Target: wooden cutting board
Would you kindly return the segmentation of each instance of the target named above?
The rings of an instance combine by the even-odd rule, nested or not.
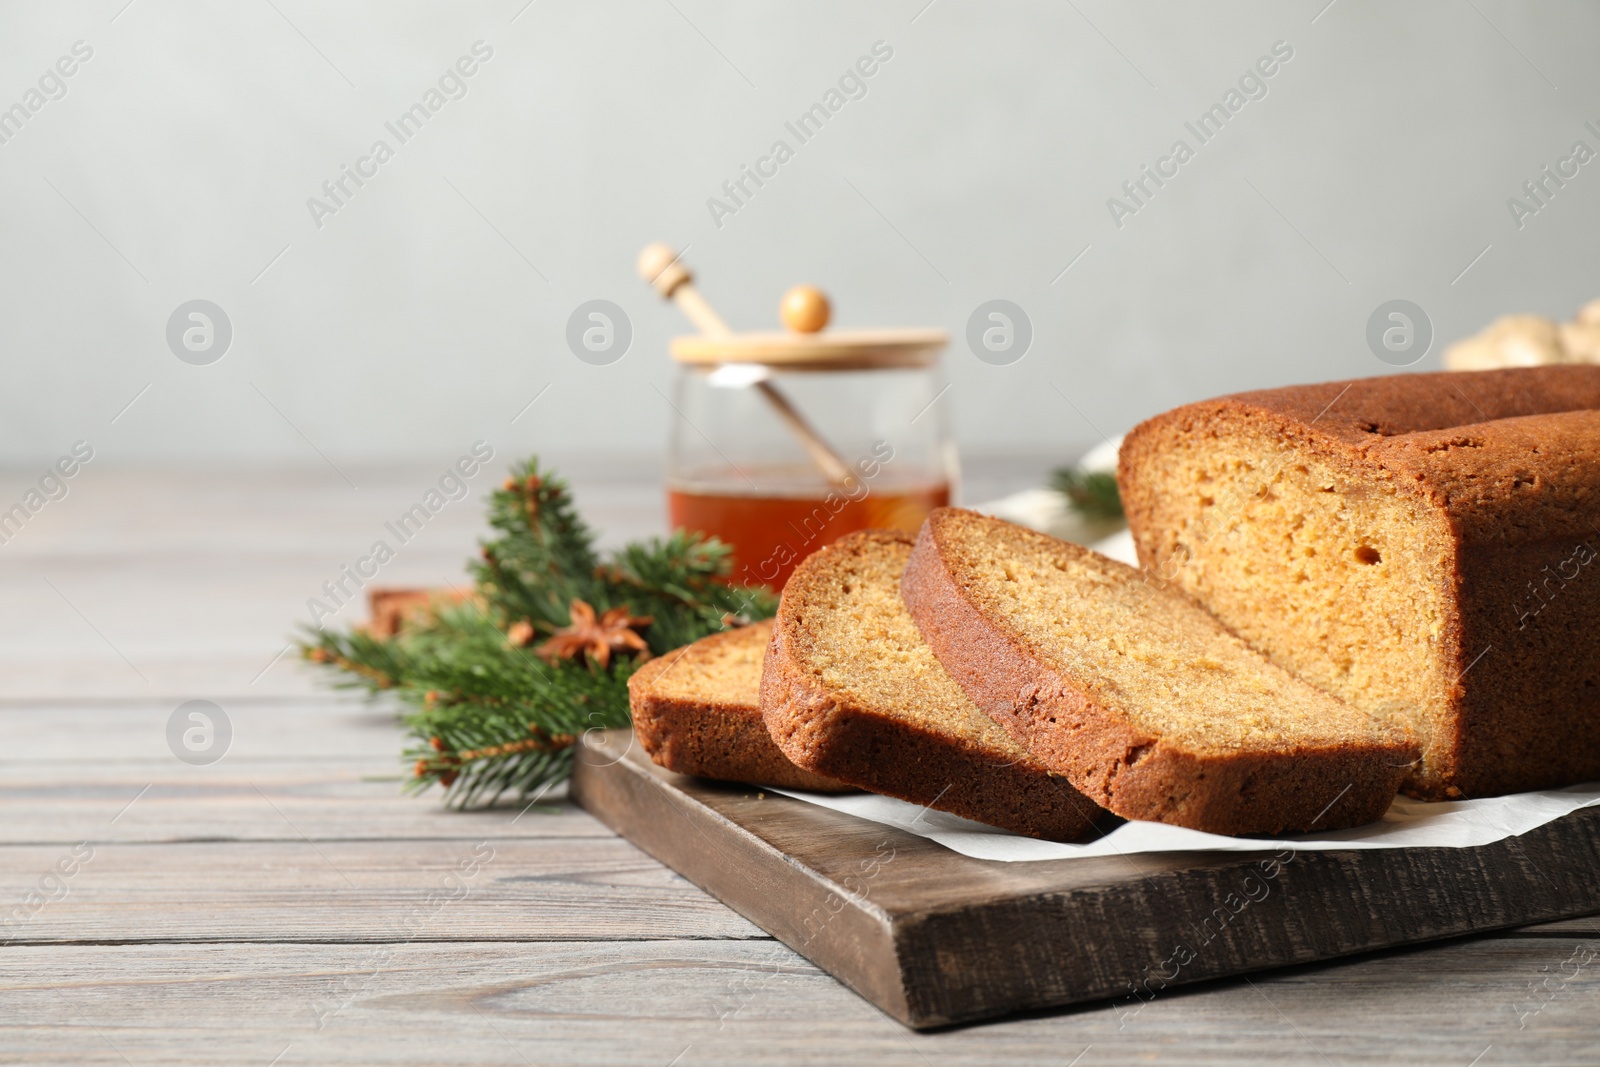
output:
[[[970,859],[918,836],[750,787],[684,777],[655,767],[626,730],[590,733],[579,746],[572,790],[579,803],[638,847],[712,894],[909,1027],[926,1028],[1082,1001],[1116,998],[1129,1013],[1168,986],[1600,911],[1600,807],[1582,810],[1521,836],[1481,847],[1308,852],[1172,853],[1014,863]]]

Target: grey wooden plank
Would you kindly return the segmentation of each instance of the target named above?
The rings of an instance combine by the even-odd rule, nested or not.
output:
[[[353,489],[325,466],[253,468],[121,468],[99,459],[74,479],[69,497],[43,510],[7,549],[7,556],[146,555],[172,550],[229,552],[241,556],[339,549],[382,534],[381,523],[417,501],[456,456],[442,455],[437,464],[341,464],[357,486]],[[663,531],[666,519],[659,455],[550,456],[571,485],[587,520],[607,543]],[[469,484],[470,494],[436,514],[412,546],[439,551],[464,544],[468,553],[483,528],[484,491],[501,483],[511,463],[524,457],[502,449]],[[0,489],[10,485],[15,499],[39,476],[37,470],[0,469]]]
[[[152,555],[170,551],[201,552],[224,550],[237,557],[363,547],[380,523],[416,501],[454,456],[441,456],[438,464],[344,465],[359,488],[354,490],[324,466],[241,469],[119,469],[101,459],[83,470],[67,499],[42,511],[7,551],[8,556],[32,558],[107,555]],[[659,455],[568,455],[541,452],[571,484],[583,514],[605,546],[664,532],[667,520]],[[1072,449],[1060,453],[1038,452],[963,457],[962,500],[978,502],[1045,483],[1049,470],[1070,458]],[[516,455],[502,450],[471,483],[471,496],[450,505],[431,520],[420,548],[441,553],[470,548],[483,527],[482,491],[499,483]],[[31,469],[0,469],[0,488],[15,500],[39,475]]]
[[[870,1063],[884,1067],[976,1064],[1276,1064],[1311,1067],[1352,1064],[1592,1064],[1600,1054],[1600,978],[1591,964],[1534,1010],[1528,987],[1560,967],[1585,941],[1537,938],[1479,940],[1400,951],[1165,993],[1137,1007],[1101,1005],[941,1032],[907,1032],[783,947],[764,941],[505,944],[16,946],[0,953],[0,1045],[8,1059],[39,1063],[280,1063],[504,1063],[641,1065]]]
[[[742,918],[619,838],[530,840],[197,842],[192,844],[0,846],[0,942],[217,940],[222,941],[464,939],[628,939],[669,937],[742,938],[765,936]]]
[[[1586,916],[1540,924],[1534,924],[1517,928],[1512,934],[1519,936],[1600,936],[1600,914]]]
[[[221,699],[259,695],[318,696],[317,676],[288,657],[273,662],[301,625],[311,621],[307,599],[326,596],[320,587],[370,546],[371,539],[346,551],[318,556],[100,557],[62,561],[21,559],[0,566],[0,594],[9,610],[0,621],[0,649],[7,655],[6,690],[11,697],[157,697],[174,703],[189,698]],[[383,584],[439,584],[461,580],[471,541],[449,558],[407,555],[379,574]],[[367,614],[362,600],[341,611],[338,626],[363,622]]]
[[[327,694],[316,699],[278,698],[220,702],[232,726],[232,745],[219,761],[201,767],[182,762],[169,750],[166,727],[174,705],[143,699],[96,702],[19,700],[0,706],[0,733],[9,740],[0,766],[0,843],[91,841],[171,841],[204,838],[275,839],[293,835],[284,819],[312,840],[339,838],[609,836],[611,832],[577,809],[560,804],[565,788],[556,789],[546,798],[557,803],[557,813],[536,810],[512,824],[520,809],[510,798],[502,811],[458,813],[446,809],[439,789],[415,796],[401,792],[408,768],[399,757],[406,738],[391,709]]]
[[[113,698],[101,702],[16,700],[0,704],[0,734],[8,738],[0,765],[63,761],[68,764],[98,761],[165,761],[177,770],[192,766],[177,760],[167,740],[167,723],[184,699],[208,699],[219,705],[233,733],[229,747],[217,762],[201,769],[225,775],[232,761],[253,758],[307,759],[360,758],[384,761],[389,771],[398,771],[405,734],[393,703],[368,703],[355,694],[318,692],[307,697],[244,699],[222,696]]]
[[[0,557],[0,597],[9,609],[0,619],[0,653],[7,657],[5,688],[8,694],[108,696],[153,693],[172,698],[238,696],[256,693],[312,694],[311,674],[276,667],[257,678],[299,622],[310,620],[305,603],[379,539],[387,540],[396,554],[373,581],[383,584],[434,586],[463,580],[484,529],[485,490],[498,484],[514,456],[502,453],[471,482],[472,495],[449,504],[403,545],[383,525],[419,499],[455,456],[442,456],[438,465],[351,469],[359,490],[323,471],[119,470],[92,464],[74,481],[71,494],[35,517]],[[578,464],[576,487],[603,539],[663,532],[664,507],[655,460]],[[342,611],[341,624],[362,621],[363,605]]]
[[[301,840],[402,839],[455,840],[610,837],[614,832],[565,799],[565,787],[556,787],[531,808],[511,802],[490,810],[460,812],[445,808],[440,791],[406,796],[391,760],[313,759],[228,759],[211,767],[189,767],[169,757],[164,760],[0,763],[0,844],[154,842],[210,840]]]

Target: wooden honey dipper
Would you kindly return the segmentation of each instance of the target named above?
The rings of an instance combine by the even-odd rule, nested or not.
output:
[[[658,243],[645,246],[637,260],[638,272],[662,297],[674,301],[695,326],[704,334],[713,337],[730,337],[733,333],[695,288],[691,273],[669,246]],[[779,388],[771,380],[761,379],[753,383],[831,484],[847,487],[854,478],[851,469]],[[786,293],[780,305],[780,314],[785,324],[798,333],[811,334],[820,331],[828,322],[831,312],[826,296],[812,286],[798,286]]]

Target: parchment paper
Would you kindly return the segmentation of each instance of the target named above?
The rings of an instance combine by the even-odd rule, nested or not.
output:
[[[1180,851],[1274,851],[1287,847],[1300,851],[1435,847],[1459,848],[1483,845],[1522,834],[1582,808],[1600,805],[1600,781],[1583,785],[1486,799],[1436,803],[1397,798],[1381,821],[1349,830],[1285,836],[1279,839],[1228,837],[1153,822],[1129,821],[1080,844],[1045,842],[888,797],[868,794],[822,795],[781,789],[775,792],[850,815],[909,831],[972,858],[1013,862]]]

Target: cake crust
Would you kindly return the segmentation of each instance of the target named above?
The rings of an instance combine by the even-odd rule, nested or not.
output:
[[[1363,494],[1378,494],[1412,510],[1439,557],[1424,594],[1442,606],[1437,648],[1417,668],[1435,673],[1424,757],[1405,788],[1414,795],[1436,799],[1493,795],[1600,778],[1600,568],[1590,564],[1600,550],[1600,366],[1565,365],[1475,372],[1421,373],[1243,393],[1180,407],[1141,424],[1126,439],[1119,462],[1119,482],[1141,565],[1158,579],[1189,591],[1264,652],[1287,665],[1289,638],[1206,588],[1190,558],[1204,553],[1178,524],[1166,473],[1178,448],[1187,442],[1269,441],[1278,452],[1277,467],[1255,472],[1253,484],[1268,487],[1284,465],[1310,460],[1333,472],[1355,506]]]
[[[656,764],[677,773],[736,782],[822,792],[852,792],[846,784],[793,765],[773,743],[759,710],[759,668],[773,624],[768,620],[737,629],[716,633],[644,663],[629,679],[628,685],[635,735]],[[672,671],[686,672],[698,668],[719,672],[723,686],[673,685]]]
[[[1113,581],[1142,584],[1140,573],[1088,550],[972,512],[947,508],[934,511],[923,527],[902,580],[902,595],[921,632],[952,676],[985,712],[1052,770],[1067,777],[1089,798],[1123,817],[1165,822],[1221,834],[1327,831],[1375,821],[1387,810],[1416,751],[1405,737],[1393,734],[1366,744],[1273,745],[1265,749],[1227,749],[1177,742],[1119,712],[1087,678],[1071,676],[1057,665],[1038,633],[1024,633],[988,605],[954,535],[975,529],[1002,553],[1005,539],[1018,539],[1065,562],[1088,558]]]

